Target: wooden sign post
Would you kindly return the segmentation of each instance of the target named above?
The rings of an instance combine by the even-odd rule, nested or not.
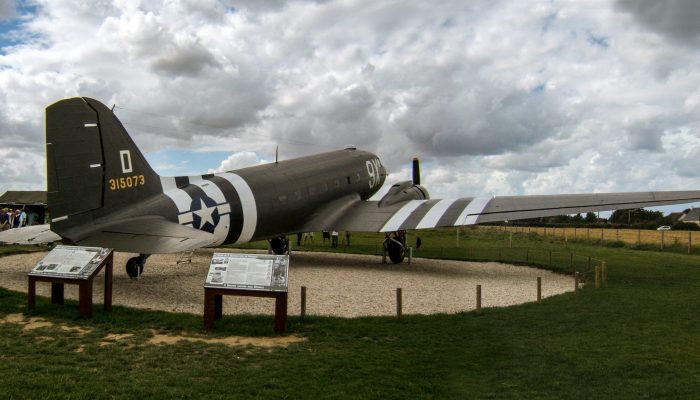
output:
[[[51,304],[64,304],[64,284],[77,284],[79,288],[79,306],[80,314],[87,318],[92,316],[93,283],[96,276],[105,265],[104,310],[108,312],[112,311],[113,250],[106,248],[66,246],[58,245],[28,274],[28,308],[33,311],[36,307],[36,282],[51,282]]]
[[[209,330],[213,329],[214,321],[222,318],[223,312],[223,295],[260,297],[275,298],[275,333],[284,333],[286,326],[288,299],[288,277],[289,255],[248,254],[230,253],[214,253],[204,287],[205,292],[204,309],[204,327]]]

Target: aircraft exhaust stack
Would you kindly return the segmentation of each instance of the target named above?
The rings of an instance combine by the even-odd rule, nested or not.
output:
[[[420,170],[419,159],[416,157],[417,158],[413,158],[412,170],[413,184],[415,185],[419,185],[421,184],[420,175]]]

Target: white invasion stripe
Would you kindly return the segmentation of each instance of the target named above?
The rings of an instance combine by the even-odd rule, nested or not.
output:
[[[226,200],[224,195],[220,188],[214,183],[210,181],[204,179],[200,176],[190,176],[189,179],[190,184],[198,185],[205,193],[209,197],[216,201],[217,204],[226,203]]]
[[[54,218],[53,217],[52,222],[59,222],[65,220],[69,219],[68,218],[68,216],[60,216],[62,217]]]
[[[471,225],[476,224],[479,216],[483,211],[492,199],[492,197],[481,197],[479,198],[474,198],[465,208],[460,215],[455,224],[455,226],[460,225]]]
[[[218,246],[224,243],[230,229],[230,210],[229,214],[221,215],[219,222],[216,227],[214,233],[217,239],[215,243],[212,244],[208,247],[214,246]],[[221,207],[218,208],[221,209]]]
[[[217,174],[217,175],[229,181],[234,187],[240,197],[243,214],[243,224],[241,233],[238,239],[235,243],[248,243],[254,234],[257,226],[257,207],[255,198],[248,184],[240,176],[233,173],[228,172],[226,173]]]
[[[415,209],[425,202],[425,200],[410,200],[393,215],[385,224],[380,230],[380,232],[387,232],[394,231],[398,230],[403,223],[411,214]]]
[[[97,127],[97,124],[95,123],[86,123],[85,122],[84,127]]]
[[[177,188],[174,177],[160,177],[161,183],[163,190],[164,194],[171,198],[174,202],[177,208],[179,213],[186,212],[190,210],[192,200],[190,196],[184,190]]]
[[[442,199],[431,208],[428,212],[421,220],[417,225],[416,229],[420,229],[431,228],[435,227],[440,219],[451,205],[457,200],[455,199]]]
[[[92,164],[91,163],[90,168],[97,168],[103,166],[100,164]]]

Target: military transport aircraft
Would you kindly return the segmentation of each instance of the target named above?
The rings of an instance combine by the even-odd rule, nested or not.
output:
[[[351,147],[335,151],[221,173],[192,176],[164,177],[155,173],[113,112],[99,101],[84,97],[60,100],[46,108],[47,200],[53,219],[50,226],[30,227],[0,233],[0,242],[30,241],[34,243],[59,239],[76,245],[108,247],[119,251],[140,253],[127,262],[127,273],[133,277],[141,272],[149,254],[187,251],[203,247],[268,239],[275,253],[283,253],[287,248],[286,236],[293,233],[325,230],[385,232],[465,225],[594,211],[634,208],[700,201],[700,191],[649,192],[430,199],[428,192],[421,184],[415,163],[413,180],[394,184],[380,201],[367,200],[384,184],[387,173],[379,158],[374,154]],[[406,248],[399,240],[388,240],[386,246],[390,259],[397,263],[403,260]]]

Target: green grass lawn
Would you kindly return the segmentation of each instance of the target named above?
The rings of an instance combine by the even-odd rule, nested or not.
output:
[[[154,331],[174,335],[202,335],[202,316],[135,310],[119,307],[107,315],[96,306],[92,320],[80,318],[74,301],[61,308],[41,298],[36,313],[26,314],[26,295],[0,289],[0,321],[18,313],[47,320],[54,325],[28,330],[15,323],[0,323],[0,398],[426,398],[697,398],[700,390],[700,256],[596,246],[578,243],[551,242],[532,235],[514,235],[511,250],[509,236],[501,232],[470,229],[461,231],[458,248],[455,230],[420,231],[424,246],[416,255],[449,258],[497,258],[517,258],[529,250],[536,263],[549,264],[549,251],[555,252],[553,269],[567,269],[570,253],[606,260],[609,266],[609,284],[598,290],[587,284],[577,296],[572,293],[545,299],[542,303],[451,315],[357,318],[353,319],[309,317],[303,322],[290,315],[288,334],[307,338],[303,343],[277,348],[239,347],[183,341],[170,345],[147,344]],[[273,336],[271,316],[226,316],[207,337],[242,336]],[[374,253],[382,236],[354,234],[352,246],[340,250]],[[123,340],[104,339],[110,334],[132,334]],[[85,333],[64,329],[60,325],[90,329]],[[588,267],[584,261],[576,261],[575,270]]]

